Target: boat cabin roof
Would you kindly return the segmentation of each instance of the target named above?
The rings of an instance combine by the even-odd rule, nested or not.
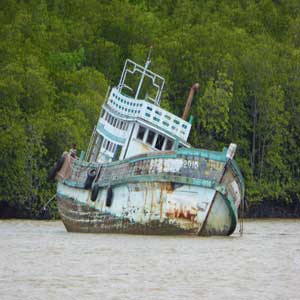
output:
[[[159,131],[162,131],[175,138],[179,138],[180,140],[187,141],[191,127],[190,123],[167,111],[163,109],[157,105],[149,102],[145,100],[138,99],[134,99],[130,97],[123,95],[115,86],[110,93],[106,104],[102,107],[107,110],[116,115],[116,117],[133,121],[134,120],[139,120],[152,125],[154,127]]]

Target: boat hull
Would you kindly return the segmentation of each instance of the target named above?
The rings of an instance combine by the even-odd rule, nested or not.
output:
[[[237,209],[242,197],[242,184],[233,167],[220,155],[219,161],[216,160],[217,156],[212,158],[204,158],[200,155],[188,158],[179,153],[168,153],[164,155],[140,157],[132,160],[99,166],[98,175],[95,181],[98,186],[97,194],[92,197],[92,189],[84,189],[84,180],[87,172],[84,163],[77,162],[77,168],[74,168],[73,177],[58,183],[57,196],[59,211],[63,222],[67,230],[71,232],[149,234],[169,235],[182,234],[203,235],[231,235],[235,229],[237,222]]]
[[[228,199],[225,199],[221,193],[202,187],[182,185],[170,183],[161,183],[145,183],[122,185],[113,188],[113,201],[110,207],[105,206],[107,192],[105,188],[99,191],[99,196],[94,204],[90,199],[90,191],[79,191],[75,188],[62,184],[57,195],[59,211],[63,222],[68,232],[113,233],[168,235],[187,234],[208,236],[209,235],[229,235],[234,231],[236,224],[236,215]],[[83,199],[86,199],[86,203],[84,203]]]

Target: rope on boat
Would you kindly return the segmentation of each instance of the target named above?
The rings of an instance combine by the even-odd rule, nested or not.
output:
[[[56,194],[56,192],[43,206],[42,210],[45,211],[46,211],[46,209],[49,203],[55,198]]]

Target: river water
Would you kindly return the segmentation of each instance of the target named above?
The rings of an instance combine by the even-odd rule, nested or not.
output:
[[[300,299],[300,220],[272,220],[245,221],[243,237],[239,235],[238,230],[230,237],[214,237],[204,238],[184,236],[151,236],[108,234],[83,234],[67,233],[61,221],[30,221],[18,220],[0,221],[0,299],[6,300],[13,299],[137,299],[153,300],[168,299]]]

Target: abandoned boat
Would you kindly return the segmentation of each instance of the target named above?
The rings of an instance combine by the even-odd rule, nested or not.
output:
[[[144,67],[127,58],[118,86],[108,90],[97,124],[94,129],[87,151],[78,160],[63,159],[55,171],[69,167],[69,171],[60,176],[56,175],[58,182],[56,195],[60,214],[67,231],[74,232],[109,233],[164,234],[192,234],[204,236],[211,235],[231,235],[236,228],[238,217],[238,208],[244,196],[244,185],[242,176],[234,159],[236,144],[230,144],[229,148],[219,152],[192,148],[187,141],[190,132],[192,120],[187,121],[192,98],[198,87],[197,83],[191,88],[182,118],[175,115],[160,107],[160,100],[164,85],[164,78],[149,70],[150,59],[149,56]]]

